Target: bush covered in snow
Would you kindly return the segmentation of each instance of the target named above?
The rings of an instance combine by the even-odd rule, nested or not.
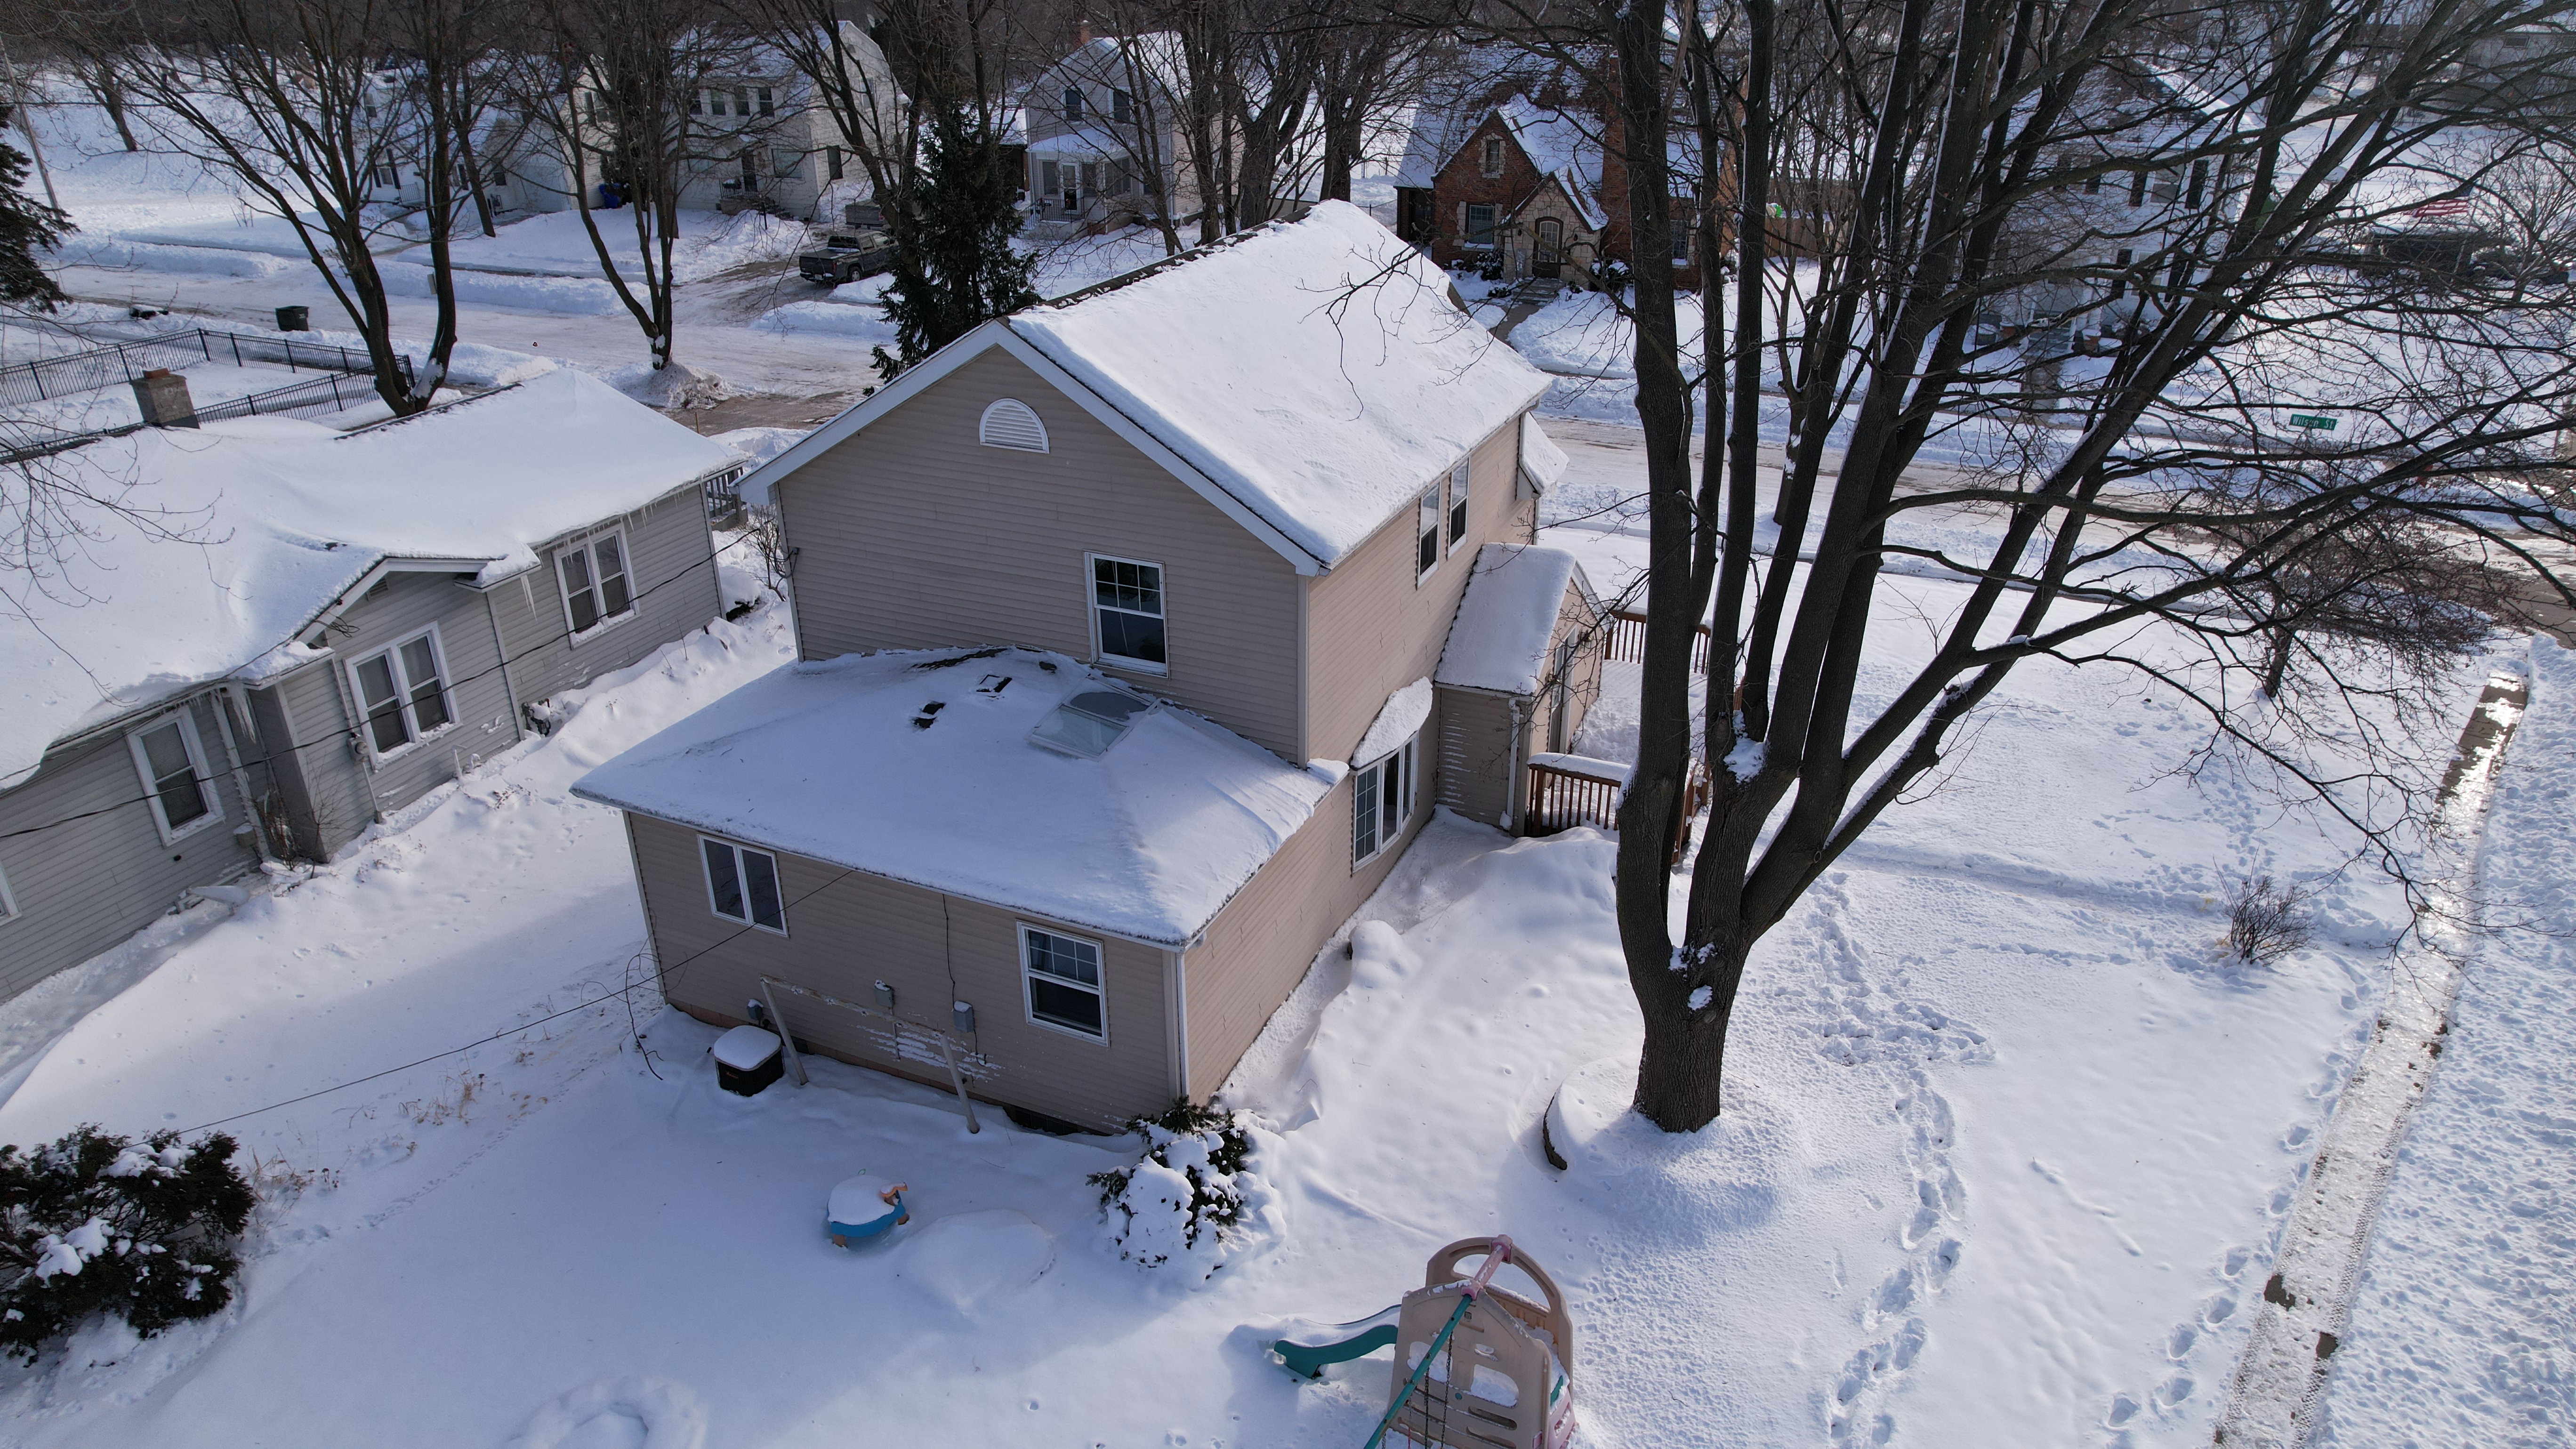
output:
[[[1226,1240],[1243,1230],[1265,1188],[1247,1166],[1253,1149],[1249,1114],[1222,1111],[1182,1101],[1155,1117],[1134,1119],[1129,1126],[1146,1140],[1146,1153],[1134,1167],[1092,1174],[1120,1256],[1150,1267],[1184,1262],[1204,1280],[1226,1262]]]
[[[230,1160],[237,1144],[221,1133],[189,1146],[170,1130],[139,1143],[88,1125],[31,1152],[13,1144],[0,1148],[0,1351],[32,1361],[45,1343],[99,1313],[114,1313],[145,1338],[178,1322],[210,1316],[227,1306],[238,1261],[233,1248],[254,1204],[253,1190]]]

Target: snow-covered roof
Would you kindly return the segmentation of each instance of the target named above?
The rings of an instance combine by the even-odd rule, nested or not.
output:
[[[37,466],[116,505],[83,517],[92,535],[42,589],[15,588],[0,608],[16,614],[0,638],[0,789],[24,782],[51,743],[219,679],[267,677],[300,661],[287,646],[358,581],[386,562],[439,561],[495,579],[537,564],[534,548],[739,463],[738,456],[584,374],[563,369],[401,421],[347,434],[293,419],[246,419],[193,429],[147,429],[53,456]]]
[[[1558,482],[1568,465],[1569,457],[1544,431],[1534,414],[1523,414],[1520,427],[1518,463],[1536,491],[1544,493]]]
[[[786,666],[744,686],[596,769],[573,787],[583,798],[826,863],[1147,944],[1183,948],[1309,817],[1328,787],[1324,780],[1196,715],[1162,703],[1133,716],[1123,735],[1092,759],[1034,744],[1029,733],[1073,695],[1119,686],[1068,656],[1019,649],[882,652]]]
[[[1557,94],[1581,91],[1585,84],[1578,57],[1555,59],[1535,57],[1514,46],[1500,44],[1464,47],[1446,73],[1430,78],[1412,111],[1404,153],[1394,185],[1428,190],[1437,174],[1492,112],[1497,101],[1512,94]]]
[[[1356,206],[1327,201],[1297,223],[1275,223],[1140,275],[1011,316],[1008,328],[1293,543],[1329,567],[1416,498],[1422,485],[1538,400],[1548,378],[1448,303],[1449,280],[1431,261]]]
[[[1441,685],[1526,696],[1536,695],[1548,670],[1550,648],[1568,587],[1576,587],[1588,603],[1595,598],[1574,553],[1555,548],[1488,543],[1482,546],[1434,678]]]
[[[1433,680],[1428,675],[1392,692],[1352,753],[1351,763],[1362,767],[1385,756],[1419,733],[1428,718],[1433,702]]]
[[[1587,192],[1599,188],[1602,172],[1602,149],[1598,133],[1600,119],[1534,103],[1525,96],[1515,95],[1496,109],[1496,113],[1541,174],[1553,176],[1570,175],[1574,184]]]

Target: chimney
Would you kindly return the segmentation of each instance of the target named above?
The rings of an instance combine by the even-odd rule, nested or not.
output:
[[[145,425],[153,427],[197,427],[198,423],[185,378],[166,369],[151,369],[131,382]]]

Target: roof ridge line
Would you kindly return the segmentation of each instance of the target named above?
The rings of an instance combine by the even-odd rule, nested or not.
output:
[[[1150,278],[1189,262],[1231,247],[1273,229],[1291,224],[1283,219],[1272,219],[1257,226],[1244,229],[1155,260],[1055,298],[1044,299],[1021,310],[1062,309]]]

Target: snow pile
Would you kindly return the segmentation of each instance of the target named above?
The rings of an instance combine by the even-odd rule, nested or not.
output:
[[[579,211],[567,210],[536,215],[500,228],[493,238],[469,232],[451,244],[452,263],[457,270],[536,274],[548,277],[598,279],[602,275],[597,253]],[[670,261],[677,282],[699,282],[740,266],[790,260],[808,244],[805,224],[749,211],[730,217],[712,212],[681,212]],[[622,209],[592,213],[602,240],[630,286],[640,288],[644,265],[636,235],[634,211]],[[402,253],[404,261],[424,265],[430,260],[426,246]],[[652,261],[661,263],[657,243]]]
[[[1132,1124],[1147,1146],[1135,1166],[1094,1174],[1090,1180],[1099,1187],[1109,1246],[1121,1258],[1149,1268],[1178,1265],[1193,1282],[1204,1284],[1259,1237],[1278,1228],[1274,1191],[1250,1166],[1261,1131],[1248,1114],[1220,1111],[1181,1103],[1159,1117]]]
[[[897,341],[895,326],[877,306],[853,306],[834,301],[806,301],[789,303],[768,312],[750,324],[753,331],[781,336],[816,335],[846,338],[861,344],[893,348]]]
[[[1436,675],[1439,684],[1524,696],[1536,695],[1551,666],[1549,654],[1569,588],[1579,589],[1587,601],[1592,593],[1575,555],[1559,548],[1488,543],[1480,548],[1468,588],[1445,644]]]
[[[676,1381],[650,1376],[628,1376],[601,1380],[566,1393],[538,1409],[505,1449],[569,1449],[575,1445],[630,1444],[636,1449],[704,1449],[709,1434],[706,1412],[694,1392]],[[622,1421],[640,1430],[640,1439],[615,1426]]]
[[[1042,305],[1012,316],[1009,326],[1318,561],[1336,563],[1478,443],[1539,399],[1546,380],[1449,304],[1446,274],[1366,214],[1345,203],[1325,202],[1299,223],[1275,223],[1133,282],[1059,306]]]
[[[661,409],[705,408],[733,394],[723,378],[712,371],[675,360],[657,369],[649,363],[630,363],[605,372],[604,380],[618,391],[650,407]]]
[[[766,462],[800,441],[813,430],[806,428],[776,427],[749,427],[712,435],[712,440],[731,449],[753,466]]]

